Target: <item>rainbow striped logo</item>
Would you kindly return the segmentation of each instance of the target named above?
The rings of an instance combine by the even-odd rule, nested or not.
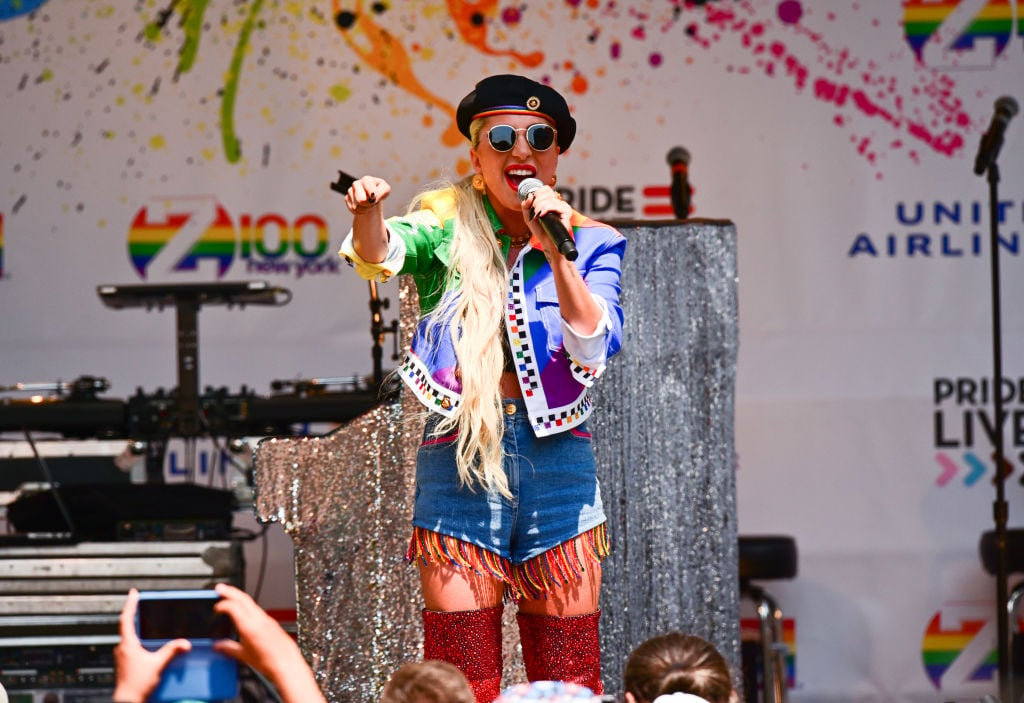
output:
[[[142,278],[146,278],[148,267],[186,225],[195,222],[195,213],[168,211],[162,216],[151,218],[150,209],[144,206],[137,213],[130,227],[128,239],[128,253],[133,266]],[[214,203],[215,211],[214,217],[173,266],[174,271],[195,271],[201,260],[208,259],[217,262],[217,278],[223,276],[230,266],[236,250],[236,235],[234,226],[224,208],[218,203]]]
[[[966,2],[962,0],[905,0],[903,18],[905,38],[920,62],[935,64],[926,57],[926,45],[933,42],[947,51],[962,58],[978,49],[976,42],[980,39],[991,39],[994,43],[994,53],[980,58],[985,63],[991,63],[1005,50],[1015,33],[1024,35],[1024,21],[1018,17],[1016,29],[1014,20],[1017,9],[1017,0],[989,0],[979,7],[977,2]]]
[[[961,689],[976,684],[990,684],[996,676],[998,667],[998,652],[996,646],[996,624],[990,611],[994,612],[994,605],[979,603],[946,605],[932,617],[927,626],[922,641],[922,660],[926,674],[937,690]]]
[[[321,216],[307,213],[291,219],[279,213],[243,214],[234,217],[212,196],[157,199],[137,211],[130,225],[127,245],[129,259],[139,276],[145,279],[154,272],[165,273],[197,272],[204,268],[211,269],[219,279],[239,263],[247,274],[291,275],[298,277],[327,273],[340,273],[340,259],[332,254],[327,223]]]

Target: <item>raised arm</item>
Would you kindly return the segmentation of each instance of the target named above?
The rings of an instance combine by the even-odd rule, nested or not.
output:
[[[391,191],[391,187],[385,180],[372,176],[364,176],[354,182],[347,192],[345,198],[346,205],[353,216],[352,232],[354,249],[361,258],[368,262],[378,263],[383,261],[387,255],[389,239],[381,205],[382,201],[387,198]]]
[[[547,185],[531,193],[522,203],[523,213],[532,234],[542,242],[545,254],[552,268],[561,317],[577,332],[583,335],[594,334],[605,313],[595,301],[575,264],[564,257],[541,227],[539,217],[548,212],[557,213],[566,229],[571,232],[571,208]],[[535,214],[534,218],[530,217],[531,212]]]
[[[281,626],[246,593],[230,585],[221,583],[215,586],[222,599],[213,607],[217,612],[227,614],[235,624],[240,640],[219,640],[214,645],[215,649],[244,663],[265,676],[273,683],[284,703],[324,703],[324,697],[318,686],[314,676],[297,645]]]

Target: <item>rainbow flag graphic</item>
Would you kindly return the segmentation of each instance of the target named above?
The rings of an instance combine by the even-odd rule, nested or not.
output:
[[[143,207],[138,212],[131,225],[128,237],[128,253],[133,266],[142,278],[146,278],[147,268],[155,257],[192,217],[191,213],[170,213],[161,221],[150,221],[147,207]],[[236,247],[236,231],[230,217],[221,205],[217,203],[215,219],[195,242],[187,253],[175,264],[175,270],[195,270],[200,259],[215,259],[218,264],[218,277],[223,276],[234,258]]]
[[[953,50],[968,50],[973,48],[975,38],[994,38],[996,56],[1000,55],[1014,35],[1014,0],[989,0],[964,27],[954,26],[950,31],[959,31],[958,35],[945,38],[946,45]],[[905,0],[903,20],[905,37],[919,61],[923,61],[923,48],[961,3],[961,0]],[[1024,29],[1024,23],[1019,27]]]
[[[922,643],[922,659],[928,677],[937,690],[941,690],[942,677],[956,659],[987,623],[987,619],[960,619],[958,629],[942,629],[942,612],[935,614],[927,626]],[[994,646],[969,677],[969,681],[991,681],[996,674],[998,667],[998,653]]]

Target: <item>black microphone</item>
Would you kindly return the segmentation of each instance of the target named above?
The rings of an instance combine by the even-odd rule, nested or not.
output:
[[[986,134],[982,136],[975,162],[974,171],[975,175],[982,175],[995,161],[1003,142],[1003,135],[1009,120],[1019,112],[1018,102],[1009,96],[1003,96],[994,101],[995,111]]]
[[[666,158],[667,162],[671,167],[672,178],[670,190],[671,200],[674,213],[677,219],[684,219],[689,218],[692,190],[688,182],[688,167],[691,157],[689,151],[682,147],[676,146],[669,151]]]
[[[562,223],[557,213],[553,212],[548,212],[540,216],[540,222],[544,230],[556,245],[559,252],[569,261],[575,261],[579,256],[573,239]],[[530,194],[542,187],[543,183],[539,179],[533,178],[526,178],[519,184],[518,195],[521,202],[526,200]]]

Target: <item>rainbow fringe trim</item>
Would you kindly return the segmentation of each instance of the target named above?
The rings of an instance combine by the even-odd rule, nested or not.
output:
[[[415,526],[406,559],[411,562],[419,559],[425,564],[450,564],[471,569],[478,574],[488,575],[503,582],[506,587],[506,599],[541,599],[560,586],[580,579],[588,565],[600,563],[610,552],[606,524],[602,523],[572,539],[553,548],[521,564],[512,564],[511,561],[483,548],[449,536]]]

